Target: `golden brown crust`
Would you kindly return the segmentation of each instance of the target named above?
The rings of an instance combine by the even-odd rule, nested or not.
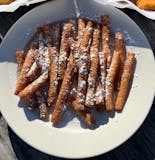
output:
[[[48,73],[46,72],[41,75],[35,80],[27,86],[20,92],[19,92],[18,96],[21,98],[31,97],[31,96],[35,94],[35,92],[44,86],[48,80]]]
[[[93,24],[94,26],[93,22],[89,21],[88,20],[83,36],[83,38],[82,38],[79,50],[79,54],[80,58],[79,65],[78,82],[77,91],[77,102],[83,104],[85,104],[86,93],[86,89],[88,74],[88,53],[90,48],[92,36],[93,30]]]
[[[126,56],[124,42],[124,33],[122,32],[116,32],[115,35],[115,51],[120,53],[120,63],[118,71],[116,78],[116,81],[115,86],[116,90],[119,90],[120,85],[121,77],[123,70],[125,58]]]
[[[83,37],[84,32],[86,25],[86,20],[79,18],[78,21],[78,40],[80,43]]]
[[[122,110],[125,103],[127,96],[126,98],[128,91],[129,83],[133,72],[133,68],[135,60],[135,54],[133,53],[129,53],[128,52],[127,57],[125,61],[125,65],[124,65],[122,77],[121,76],[120,88],[118,92],[118,94],[116,100],[115,109],[119,111]]]
[[[111,64],[109,69],[108,70],[107,76],[106,79],[106,84],[105,88],[106,96],[106,110],[109,111],[113,111],[114,109],[114,84],[117,72],[119,67],[120,61],[120,53],[118,52],[114,52],[114,55],[113,55]]]
[[[51,28],[49,24],[45,24],[44,26],[43,24],[43,34],[46,46],[49,47],[53,46],[52,45],[51,31]]]
[[[92,115],[92,114],[87,111],[84,106],[76,102],[78,101],[75,100],[70,100],[69,105],[70,103],[70,105],[80,117],[87,125],[91,127],[91,126],[95,125],[95,120]]]
[[[16,57],[18,68],[18,77],[20,74],[24,63],[25,57],[25,55],[24,50],[19,50],[21,51],[16,51]],[[24,102],[29,106],[27,107],[33,108],[37,108],[37,104],[38,106],[35,95],[31,97],[29,97],[24,99]]]
[[[51,47],[53,48],[48,48],[50,55],[50,71],[49,75],[50,79],[49,83],[48,96],[47,103],[48,101],[48,106],[52,106],[53,102],[55,101],[58,89],[58,52],[56,48],[57,47]]]
[[[103,15],[101,16],[102,30],[102,50],[106,56],[107,62],[107,70],[110,66],[112,57],[110,46],[110,31],[111,33],[110,28],[109,16],[107,15]]]
[[[69,104],[84,122],[89,126],[93,126],[95,123],[93,116],[93,110],[90,111],[90,107],[100,112],[105,110],[109,111],[118,110],[122,110],[123,107],[126,101],[127,94],[127,90],[129,86],[129,80],[131,77],[134,63],[131,59],[135,59],[134,54],[129,52],[131,63],[129,63],[128,57],[124,63],[125,55],[124,34],[121,32],[115,32],[115,49],[112,57],[111,51],[110,38],[111,38],[109,16],[105,15],[101,17],[101,24],[93,22],[89,20],[79,19],[71,19],[64,25],[61,33],[61,24],[57,22],[51,25],[45,24],[38,28],[33,40],[34,44],[28,45],[30,49],[28,53],[25,60],[22,59],[23,51],[17,51],[16,55],[19,67],[19,79],[21,75],[20,72],[24,75],[20,80],[23,86],[19,89],[16,85],[17,90],[16,94],[27,102],[29,107],[37,105],[40,115],[40,119],[47,120],[49,116],[48,107],[53,107],[54,111],[52,112],[52,116],[50,120],[55,125],[61,121],[62,116],[65,104]],[[36,103],[30,104],[31,100]],[[117,91],[115,86],[117,82]]]
[[[17,81],[15,92],[16,95],[21,91],[28,85],[29,81],[29,80],[26,76],[26,75],[30,69],[35,60],[35,50],[31,49],[30,49],[27,54],[25,60],[20,74]]]
[[[62,82],[60,90],[56,103],[55,107],[53,112],[51,122],[52,120],[53,124],[56,124],[60,122],[63,111],[63,108],[66,102],[68,93],[69,92],[69,88],[71,83],[71,79],[73,75],[74,71],[74,61],[72,55],[72,53],[69,58],[69,63],[68,61],[66,72],[65,70],[64,78]]]
[[[88,77],[88,81],[86,97],[85,105],[88,107],[93,107],[94,105],[94,96],[95,88],[96,84],[97,74],[99,59],[98,50],[99,52],[99,45],[100,31],[100,27],[98,24],[94,30],[93,35],[93,39],[92,44],[90,48],[90,68]]]
[[[79,20],[78,18],[78,22],[77,37],[77,41],[74,40],[72,44],[71,48],[73,52],[73,54],[75,61],[75,71],[73,72],[77,73],[79,68],[80,55],[79,51],[82,39],[83,39],[83,35],[85,30],[86,24],[86,20],[80,18]]]
[[[59,50],[60,46],[61,32],[61,24],[58,22],[57,22],[53,24],[52,27],[52,46],[55,47]]]
[[[72,36],[70,36],[74,38],[73,39],[75,42],[77,39],[77,31],[78,33],[77,28],[77,19],[70,19],[69,21],[72,25]]]
[[[49,113],[48,108],[46,102],[46,100],[44,94],[42,90],[40,90],[36,92],[36,96],[38,104],[39,111],[39,115],[40,119],[45,120],[47,120],[49,116]]]
[[[59,57],[59,70],[58,75],[59,73],[59,79],[62,80],[64,76],[65,71],[67,66],[67,63],[70,51],[70,42],[69,37],[73,36],[72,35],[72,26],[74,26],[70,23],[68,23],[64,25],[61,38],[60,52]]]
[[[14,1],[16,0],[0,0],[0,5],[9,4]]]
[[[149,10],[155,10],[155,1],[153,0],[148,0],[150,1],[146,0],[148,1],[144,0],[137,0],[136,4],[140,9]]]
[[[21,72],[23,64],[24,64],[25,56],[24,50],[19,50],[17,51],[16,52],[16,59],[18,67],[17,68],[18,72],[17,70],[18,73],[18,77]]]

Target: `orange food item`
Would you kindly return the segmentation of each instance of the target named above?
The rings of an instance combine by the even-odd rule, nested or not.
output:
[[[155,0],[138,0],[136,4],[137,4],[137,5],[140,9],[151,10],[155,10]]]
[[[15,0],[0,0],[0,5],[7,4],[8,4],[14,1]]]

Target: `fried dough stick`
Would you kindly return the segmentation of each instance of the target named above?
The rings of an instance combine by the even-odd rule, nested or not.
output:
[[[37,60],[37,63],[38,65],[41,69],[41,75],[35,80],[23,89],[18,95],[22,98],[29,97],[35,94],[35,92],[43,87],[48,80],[48,75],[50,64],[49,54],[48,49],[44,46],[43,35],[44,34],[40,33],[39,40],[39,51],[37,50],[39,56]]]
[[[120,85],[121,77],[123,70],[125,58],[126,54],[125,56],[125,49],[124,40],[124,36],[123,32],[116,32],[115,35],[115,50],[116,52],[120,52],[120,64],[116,79],[116,90],[119,90]]]
[[[60,23],[57,22],[52,25],[51,33],[52,31],[52,46],[54,47],[50,47],[48,48],[50,59],[50,64],[49,79],[50,77],[49,85],[47,101],[48,106],[50,106],[54,103],[56,99],[56,95],[58,90],[58,67],[59,67],[58,65],[59,61],[58,57],[60,45],[60,38],[61,27]]]
[[[74,26],[70,23],[66,23],[63,28],[63,31],[61,37],[60,51],[59,58],[59,70],[58,72],[60,80],[62,80],[64,76],[65,71],[67,66],[67,60],[69,56],[70,50],[70,42],[69,37],[73,36],[72,35],[72,26]]]
[[[48,93],[48,98],[47,100],[48,106],[51,106],[55,100],[56,99],[56,95],[58,90],[58,52],[56,48],[57,47],[53,47],[48,49],[50,54],[50,71],[49,75],[50,79]]]
[[[23,50],[18,50],[20,51],[16,51],[16,59],[18,67],[18,76],[19,76],[22,69],[23,64],[25,59],[25,54]],[[36,108],[37,107],[37,103],[36,98],[35,96],[27,98],[26,97],[25,101],[28,105],[28,106],[32,108]]]
[[[78,40],[77,39],[77,20],[75,19],[70,19],[69,21],[72,25],[72,36],[74,41]]]
[[[109,69],[108,70],[107,76],[106,79],[106,84],[105,88],[106,94],[106,109],[107,111],[111,111],[114,110],[114,84],[116,76],[120,63],[120,52],[114,52],[112,59],[112,61]]]
[[[115,109],[119,111],[123,109],[124,104],[125,104],[129,87],[129,83],[131,79],[133,73],[133,69],[135,60],[135,54],[133,53],[128,53],[126,58],[123,70],[123,74],[122,75],[120,84],[120,88],[118,92],[117,99],[116,97]]]
[[[75,69],[75,71],[73,72],[77,73],[78,72],[79,64],[80,57],[79,53],[80,55],[79,51],[80,45],[82,40],[86,25],[86,20],[80,18],[79,20],[78,18],[78,24],[77,37],[77,41],[74,41],[72,44],[73,55],[75,60],[75,66],[76,64]]]
[[[43,34],[46,46],[48,47],[52,47],[52,37],[51,39],[52,36],[51,29],[49,24],[45,24],[44,26],[43,24]]]
[[[25,55],[24,50],[20,50],[16,51],[16,59],[18,67],[17,66],[18,70],[17,68],[18,72],[17,70],[18,76],[19,76],[21,72],[23,64],[25,59]]]
[[[77,96],[76,98],[77,102],[84,105],[85,103],[86,94],[87,88],[86,89],[87,85],[88,71],[88,54],[91,42],[93,30],[93,24],[94,26],[93,22],[89,21],[88,21],[86,26],[85,31],[83,35],[83,38],[82,38],[79,50],[80,59],[79,66],[78,80],[77,91]]]
[[[50,62],[49,53],[48,48],[45,46],[44,41],[44,37],[43,37],[44,35],[42,31],[39,36],[39,48],[38,53],[39,51],[38,55],[39,55],[37,59],[37,64],[41,69],[41,74],[47,72],[47,73],[49,72]]]
[[[95,30],[94,28],[93,37],[93,39],[92,44],[90,48],[90,69],[88,77],[88,83],[86,97],[85,105],[88,107],[93,107],[94,105],[94,95],[96,83],[97,75],[98,66],[99,58],[98,51],[99,53],[99,47],[100,31],[100,27],[97,23]]]
[[[52,46],[57,48],[59,51],[60,46],[61,32],[61,26],[59,22],[57,22],[53,24],[52,27]]]
[[[79,114],[79,116],[87,125],[91,127],[95,124],[95,120],[92,115],[92,114],[88,112],[84,106],[76,102],[78,101],[74,100],[70,100],[69,105],[70,103],[70,106],[74,109],[77,114],[78,116]]]
[[[78,39],[79,45],[83,37],[84,32],[86,25],[86,20],[79,18],[78,21]]]
[[[35,60],[35,55],[36,53],[34,49],[30,49],[27,54],[22,68],[21,71],[21,72],[18,78],[15,90],[15,94],[18,95],[20,91],[21,91],[28,85],[29,81],[29,80],[26,75],[30,69]]]
[[[74,72],[74,60],[72,54],[70,54],[69,61],[67,65],[67,68],[65,72],[63,81],[62,82],[60,90],[56,103],[55,107],[53,112],[51,122],[52,120],[53,124],[56,124],[60,122],[62,116],[64,104],[66,103],[67,98],[71,82],[72,77]]]
[[[49,113],[48,108],[46,104],[46,100],[44,96],[44,92],[43,94],[42,90],[38,90],[40,91],[36,91],[37,103],[38,101],[39,115],[40,119],[45,120],[47,120],[49,116]]]
[[[87,125],[91,127],[92,126],[95,124],[95,120],[92,115],[92,114],[87,111],[84,105],[82,105],[78,103],[77,103],[76,99],[77,91],[75,87],[76,86],[73,86],[68,97],[68,100],[69,104],[79,116]]]
[[[37,61],[38,66],[40,66],[41,70],[41,74],[39,78],[43,77],[42,81],[41,79],[42,87],[40,84],[40,89],[35,91],[35,93],[37,100],[38,104],[39,112],[40,119],[45,120],[47,120],[49,115],[48,110],[48,109],[45,97],[44,92],[42,88],[48,79],[48,76],[50,64],[50,59],[49,52],[47,47],[51,47],[52,46],[51,31],[49,24],[47,24],[42,26],[42,32],[40,32],[39,37],[39,55]],[[43,76],[45,74],[44,78]],[[39,88],[39,83],[38,86]],[[45,79],[45,83],[44,81]]]
[[[101,16],[102,30],[102,50],[104,53],[105,55],[106,53],[107,64],[107,68],[109,68],[111,63],[112,55],[111,56],[110,41],[110,27],[109,16],[107,15],[103,15]]]
[[[112,54],[111,56],[110,41],[110,27],[109,16],[107,15],[102,15],[101,18],[102,29],[101,34],[101,51],[99,53],[99,73],[100,77],[98,78],[98,82],[96,86],[95,100],[96,102],[97,110],[101,112],[104,110],[105,104],[105,84],[107,72],[106,69],[109,68],[111,62]]]
[[[35,42],[32,42],[30,46],[31,48],[32,46],[35,50],[36,51],[35,60],[32,65],[30,69],[27,73],[26,75],[27,79],[31,80],[29,81],[31,82],[35,80],[39,75],[41,71],[41,69],[37,62],[37,57],[38,59],[39,53],[37,47],[41,48],[40,47],[40,45],[42,46],[44,45],[43,38],[43,26],[39,27],[38,27],[36,32],[35,35],[34,39],[35,37]]]
[[[35,80],[26,87],[18,94],[20,98],[25,98],[33,96],[37,90],[41,89],[45,84],[48,80],[48,72],[46,72],[41,75]]]
[[[95,99],[95,103],[97,106],[97,110],[101,112],[104,110],[105,104],[105,89],[106,73],[106,65],[107,65],[106,61],[106,57],[105,52],[101,51],[100,53],[99,51],[99,74],[100,78],[99,76],[98,81],[96,87]]]

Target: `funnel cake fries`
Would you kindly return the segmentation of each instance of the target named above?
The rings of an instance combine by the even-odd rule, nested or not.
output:
[[[72,77],[74,72],[74,62],[73,57],[71,52],[69,59],[69,63],[68,61],[66,72],[65,70],[64,78],[62,82],[60,90],[56,103],[53,114],[52,113],[52,118],[51,120],[53,123],[54,124],[58,123],[61,119],[62,114],[64,105],[66,103],[67,97],[69,90],[71,82]]]
[[[35,55],[36,53],[34,49],[30,49],[28,52],[23,65],[22,69],[17,81],[15,92],[16,95],[18,95],[20,91],[21,91],[28,85],[29,81],[29,80],[26,76],[26,75],[30,69],[35,60]]]
[[[49,24],[45,24],[47,25],[43,25],[43,32],[45,43],[47,47],[52,47],[52,42],[51,33],[51,29]]]
[[[82,19],[78,19],[78,28],[77,35],[78,33],[77,37],[77,41],[74,41],[72,44],[73,54],[75,61],[75,68],[74,72],[77,73],[78,71],[78,70],[79,64],[78,66],[79,62],[79,57],[80,57],[79,53],[80,55],[79,50],[80,46],[83,36],[86,25],[86,20]]]
[[[16,59],[18,67],[18,76],[19,76],[22,69],[23,63],[24,65],[25,55],[23,50],[18,50],[20,51],[16,51]],[[33,97],[26,98],[25,101],[28,106],[32,108],[36,108],[37,107],[37,103],[36,98],[35,96],[31,96]]]
[[[48,79],[48,73],[46,72],[41,75],[35,80],[26,87],[18,94],[20,98],[25,98],[33,96],[37,90],[41,89],[47,81]]]
[[[114,83],[116,76],[119,66],[120,62],[120,52],[114,52],[114,55],[113,55],[111,64],[109,69],[108,70],[107,76],[106,79],[106,84],[105,88],[106,94],[106,109],[107,111],[111,111],[114,110]]]
[[[89,20],[85,29],[85,31],[83,35],[83,40],[82,38],[79,50],[80,59],[79,66],[78,80],[77,93],[77,98],[76,98],[78,103],[83,104],[85,104],[85,102],[87,87],[86,89],[88,74],[88,54],[91,42],[92,35],[93,31],[93,23],[90,21]]]
[[[36,94],[38,105],[39,110],[40,114],[40,119],[45,120],[47,120],[49,116],[48,109],[46,104],[46,100],[44,94],[41,90],[40,90],[36,92]]]
[[[50,61],[49,56],[48,48],[44,46],[43,41],[44,40],[40,40],[39,47],[39,55],[37,59],[37,63],[38,65],[41,69],[41,73],[47,73],[48,74],[49,69],[50,65]]]
[[[25,55],[24,50],[18,50],[20,51],[16,51],[16,59],[18,67],[17,68],[18,72],[17,70],[18,76],[19,76],[21,72],[23,64],[25,59]]]
[[[39,58],[38,56],[37,63],[38,65],[41,69],[41,75],[35,80],[22,90],[18,95],[22,98],[29,97],[33,95],[34,95],[35,92],[44,86],[44,85],[47,81],[48,79],[48,75],[50,64],[48,49],[45,46],[44,48],[43,38],[42,40],[43,36],[40,32],[39,41]]]
[[[74,41],[78,40],[77,39],[77,20],[75,19],[70,19],[69,21],[72,25],[72,36]]]
[[[124,38],[124,36],[123,32],[116,32],[115,35],[115,50],[116,52],[120,52],[120,63],[118,72],[116,78],[116,90],[119,90],[120,83],[121,79],[121,77],[123,70],[125,58],[126,55],[125,54]]]
[[[50,79],[48,92],[48,96],[47,103],[48,101],[48,106],[51,106],[56,98],[56,96],[58,88],[58,52],[56,48],[57,47],[51,47],[53,48],[49,48],[50,60],[50,64],[51,64],[50,68],[50,72],[49,75]]]
[[[38,27],[36,33],[35,37],[35,41],[31,43],[31,47],[32,47],[34,48],[36,53],[35,56],[35,60],[30,69],[27,73],[26,76],[28,80],[29,78],[30,82],[31,82],[36,79],[39,75],[41,71],[41,69],[39,65],[37,63],[37,59],[39,55],[39,53],[36,47],[37,45],[38,47],[41,46],[39,45],[44,46],[44,42],[42,42],[43,40],[43,27],[41,26],[42,27]]]
[[[126,58],[123,70],[123,74],[122,75],[120,84],[120,88],[118,92],[118,94],[116,100],[115,109],[119,111],[120,110],[122,110],[126,100],[128,91],[129,84],[131,77],[133,73],[133,68],[135,60],[135,54],[133,53],[128,53]]]
[[[35,106],[39,111],[40,119],[48,121],[50,116],[50,120],[54,126],[61,122],[62,116],[66,105],[71,107],[76,113],[82,121],[90,127],[94,126],[96,124],[95,119],[93,116],[97,111],[101,112],[105,111],[119,111],[123,109],[130,89],[130,82],[134,68],[135,54],[130,52],[126,55],[123,32],[115,32],[115,38],[111,35],[111,31],[109,17],[108,15],[101,15],[101,23],[95,22],[85,19],[80,18],[78,19],[69,19],[68,22],[63,23],[55,22],[51,24],[46,24],[38,27],[36,32],[27,46],[29,50],[26,55],[23,50],[15,52],[18,65],[18,78],[15,93],[27,103],[28,107],[34,108]],[[113,46],[115,46],[113,55],[112,52]],[[52,108],[53,112],[49,113]]]
[[[59,51],[60,46],[61,32],[61,26],[59,22],[57,22],[53,24],[52,27],[52,38],[53,42],[52,40],[52,46],[57,48]]]
[[[67,60],[69,56],[70,48],[70,44],[69,37],[73,36],[72,35],[72,26],[74,26],[70,23],[68,23],[64,25],[62,34],[61,39],[60,51],[59,60],[59,72],[58,70],[60,80],[63,80],[64,75],[67,65]]]
[[[97,110],[100,111],[100,112],[104,110],[105,104],[105,84],[107,72],[106,70],[108,69],[111,63],[111,58],[112,58],[110,46],[110,27],[109,16],[107,15],[102,15],[101,18],[102,27],[101,36],[101,52],[99,52],[99,70],[100,76],[99,74],[98,82],[96,87],[95,102],[96,100]]]
[[[111,53],[110,44],[110,27],[109,16],[107,15],[103,15],[101,16],[102,30],[102,50],[104,53],[105,55],[106,53],[107,65],[107,70],[110,66],[112,57]]]
[[[88,77],[88,82],[87,91],[85,105],[88,107],[93,107],[94,105],[94,95],[96,83],[97,76],[98,64],[99,59],[98,55],[99,47],[100,29],[100,27],[98,24],[94,30],[93,35],[93,39],[92,44],[90,48],[90,69]]]
[[[45,120],[47,120],[49,115],[48,110],[48,108],[46,102],[45,96],[43,91],[42,88],[48,79],[48,75],[50,66],[50,57],[49,52],[47,47],[49,47],[53,46],[52,45],[51,32],[49,24],[47,24],[42,26],[43,30],[44,31],[39,34],[39,55],[38,60],[37,62],[41,69],[41,73],[42,73],[38,79],[43,75],[45,74],[44,78],[45,78],[45,83],[43,83],[44,80],[42,80],[43,86],[40,86],[42,87],[38,90],[34,92],[36,92],[37,102],[38,100],[38,106],[40,114],[40,119]],[[46,48],[45,45],[47,46]]]
[[[102,112],[104,110],[105,104],[105,96],[103,87],[100,81],[98,81],[96,86],[95,101],[96,109],[97,111]]]
[[[30,69],[26,75],[27,79],[31,80],[29,81],[31,82],[37,78],[40,73],[40,67],[37,65],[36,60],[32,65]],[[36,57],[38,53],[36,49]]]
[[[80,18],[79,20],[78,18],[78,37],[79,45],[83,37],[84,32],[86,25],[86,20]]]
[[[88,112],[84,106],[76,102],[78,101],[74,100],[70,100],[69,105],[70,103],[70,105],[75,111],[84,122],[89,126],[93,126],[95,124],[95,120],[92,115]]]
[[[68,102],[70,107],[71,106],[77,114],[87,125],[91,127],[92,126],[95,124],[95,120],[92,115],[92,114],[88,112],[85,106],[78,103],[77,103],[76,99],[77,91],[74,85],[75,84],[71,84],[73,85],[69,95],[68,98]]]

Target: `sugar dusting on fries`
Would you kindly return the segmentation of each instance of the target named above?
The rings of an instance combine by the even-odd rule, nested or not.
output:
[[[114,40],[111,41],[112,38],[110,24],[110,17],[107,15],[102,15],[100,23],[85,19],[80,18],[76,19],[71,19],[67,22],[64,23],[58,22],[51,24],[45,24],[37,28],[34,38],[32,41],[27,53],[23,50],[17,51],[16,56],[18,67],[18,75],[15,94],[27,102],[28,107],[34,108],[34,107],[39,109],[40,119],[48,121],[49,117],[54,126],[62,121],[64,106],[71,107],[84,123],[90,127],[95,125],[96,121],[93,115],[95,110],[101,112],[107,111],[109,112],[114,110],[118,111],[122,110],[125,105],[129,91],[131,87],[130,82],[133,76],[135,60],[136,60],[135,53],[132,52],[126,53],[124,40],[126,35],[122,32],[116,32],[115,35]],[[115,46],[113,52],[111,45]]]

